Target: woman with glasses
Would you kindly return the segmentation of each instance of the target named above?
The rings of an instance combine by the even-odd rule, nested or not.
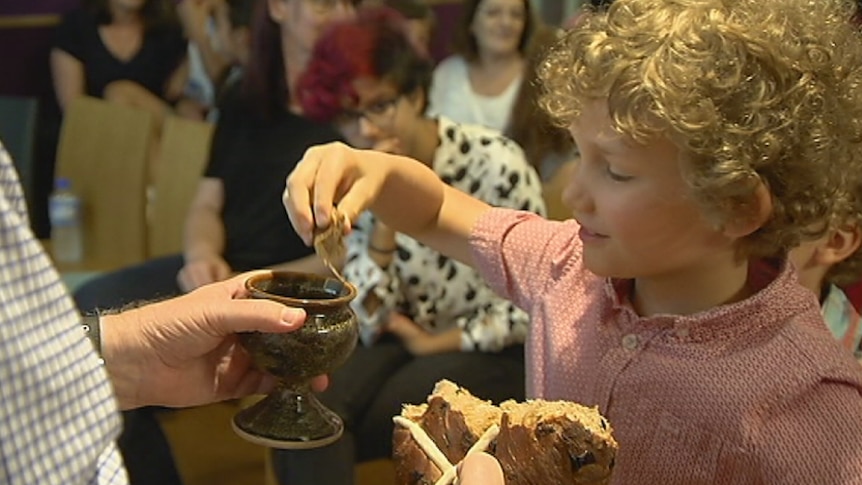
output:
[[[434,71],[429,100],[429,113],[433,115],[444,115],[458,122],[479,124],[504,132],[509,124],[517,93],[524,77],[525,63],[525,53],[535,27],[536,20],[529,0],[465,0],[460,24],[456,33],[455,54],[443,60]]]
[[[399,414],[403,403],[422,403],[438,380],[447,378],[467,387],[478,396],[496,402],[524,397],[523,345],[527,322],[526,314],[492,292],[471,269],[402,234],[395,233],[366,213],[359,218],[347,240],[347,255],[342,267],[343,275],[359,289],[352,306],[359,318],[361,343],[346,364],[332,374],[329,388],[320,398],[345,419],[346,435],[333,445],[316,450],[275,452],[274,467],[282,484],[352,484],[354,462],[391,456],[392,416]],[[431,166],[448,184],[496,205],[544,212],[540,181],[516,143],[485,127],[460,125],[444,117],[430,118],[424,115],[432,64],[412,48],[404,33],[404,20],[391,10],[377,8],[361,10],[357,19],[334,25],[317,43],[312,60],[298,84],[298,97],[307,116],[335,124],[352,145],[404,154]]]

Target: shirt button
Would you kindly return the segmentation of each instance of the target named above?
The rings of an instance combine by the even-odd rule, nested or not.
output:
[[[687,327],[681,327],[677,329],[676,333],[678,337],[684,339],[688,337],[690,333],[689,328]]]
[[[622,339],[622,345],[625,349],[630,350],[635,350],[638,346],[638,336],[635,334],[626,334]]]

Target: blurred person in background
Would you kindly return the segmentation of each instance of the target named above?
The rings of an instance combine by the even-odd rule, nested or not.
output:
[[[66,14],[57,30],[55,42],[50,54],[51,74],[58,104],[63,111],[74,98],[85,95],[126,102],[160,116],[182,100],[182,91],[187,75],[186,52],[187,44],[170,4],[163,0],[88,0],[82,8]]]
[[[509,124],[516,96],[525,74],[526,50],[535,27],[537,20],[529,0],[465,0],[461,22],[456,33],[455,54],[443,60],[435,69],[429,96],[429,114],[433,116],[444,115],[457,122],[477,124],[503,132]]]
[[[53,44],[48,57],[53,91],[50,103],[44,104],[39,122],[39,139],[37,143],[37,157],[33,169],[33,193],[32,224],[38,238],[48,238],[50,231],[47,208],[48,197],[54,186],[56,154],[63,114],[73,99],[86,95],[148,110],[154,116],[157,126],[168,113],[182,112],[188,104],[183,96],[183,87],[187,79],[186,41],[171,2],[167,0],[84,0],[79,8],[64,15],[54,34]],[[155,142],[160,129],[158,125],[152,135]]]
[[[543,181],[550,181],[560,167],[573,160],[577,155],[577,147],[568,131],[554,122],[548,114],[539,106],[538,101],[541,91],[538,81],[538,68],[549,50],[560,37],[560,31],[556,28],[548,26],[541,26],[534,32],[526,53],[525,78],[521,84],[512,111],[518,115],[513,116],[506,133],[523,148],[528,160],[540,174]]]
[[[400,13],[405,18],[407,29],[406,34],[416,51],[425,57],[430,58],[430,46],[435,24],[435,20],[434,13],[430,6],[423,0],[383,0],[382,4]]]
[[[179,0],[176,8],[188,40],[189,75],[183,93],[194,103],[200,118],[204,118],[214,105],[217,90],[234,61],[229,42],[232,28],[228,0]]]

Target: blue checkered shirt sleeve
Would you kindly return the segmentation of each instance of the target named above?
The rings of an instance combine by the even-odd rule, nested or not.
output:
[[[120,421],[115,400],[105,371],[81,328],[79,315],[51,263],[30,230],[25,202],[15,169],[5,148],[0,144],[0,285],[0,428],[0,485],[71,484],[127,484],[128,480],[115,441],[120,429]]]

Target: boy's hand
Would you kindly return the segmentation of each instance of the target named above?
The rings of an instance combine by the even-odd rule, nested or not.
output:
[[[371,205],[377,197],[387,173],[384,160],[371,160],[382,154],[371,151],[361,151],[352,149],[342,143],[332,143],[308,149],[302,160],[288,177],[283,195],[283,202],[293,226],[305,243],[311,245],[315,228],[326,228],[330,223],[330,217],[334,206],[352,222],[356,220],[357,216]],[[370,165],[374,165],[374,170],[366,170]]]

